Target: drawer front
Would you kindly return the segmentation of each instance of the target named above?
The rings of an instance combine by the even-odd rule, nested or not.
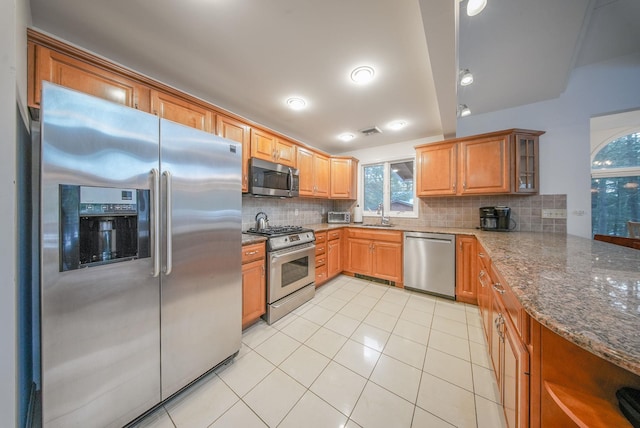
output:
[[[319,244],[323,244],[326,242],[327,238],[327,232],[316,232],[315,235],[315,243],[317,247]]]
[[[315,262],[315,266],[317,267],[324,266],[326,263],[326,256],[324,255],[320,255],[322,256],[316,256]]]
[[[316,256],[318,256],[326,253],[326,245],[325,243],[319,244],[316,243],[315,252]]]
[[[256,244],[246,245],[242,247],[242,264],[248,263],[252,261],[261,259],[265,258],[266,253],[265,248],[265,244],[263,243]]]
[[[392,242],[402,243],[403,239],[403,235],[401,231],[394,231],[376,230],[357,228],[350,228],[348,231],[348,237],[353,238],[364,239],[377,241]]]
[[[330,241],[338,239],[340,239],[342,234],[342,230],[334,230],[336,231],[332,231],[328,232],[328,238],[326,238]]]
[[[326,281],[327,279],[327,267],[328,266],[324,265],[316,268],[315,273],[315,280],[316,286]]]

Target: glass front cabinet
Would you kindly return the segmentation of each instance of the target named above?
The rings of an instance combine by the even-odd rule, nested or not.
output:
[[[538,193],[539,189],[539,170],[538,165],[539,161],[538,146],[539,135],[523,133],[515,133],[513,137],[514,139],[514,162],[515,160],[514,170],[515,174],[513,191],[516,193]]]

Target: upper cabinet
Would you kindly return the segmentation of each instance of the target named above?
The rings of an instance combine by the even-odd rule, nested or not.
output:
[[[282,164],[296,168],[296,144],[279,138],[274,135],[264,131],[256,129],[251,129],[251,156],[261,159]]]
[[[297,167],[299,170],[299,195],[321,198],[327,198],[329,195],[329,172],[330,170],[329,157],[323,155],[302,147],[297,147]]]
[[[213,111],[199,105],[188,102],[178,97],[165,93],[153,90],[151,92],[151,109],[152,113],[162,118],[204,131],[209,132],[213,132],[213,119],[214,115]]]
[[[519,129],[512,129],[503,131],[444,141],[440,143],[416,146],[417,172],[417,196],[423,196],[526,193],[536,194],[539,190],[538,163],[538,138],[545,132]]]
[[[75,59],[63,54],[39,45],[28,44],[29,78],[28,105],[33,108],[40,109],[42,81],[50,82],[104,99],[148,112],[150,108],[150,92],[149,88],[120,74]]]
[[[241,121],[222,115],[217,115],[216,120],[216,134],[221,137],[229,139],[238,142],[242,144],[242,192],[248,192],[248,163],[250,155],[250,134],[251,128]]]
[[[330,162],[330,192],[329,197],[332,199],[348,199],[355,200],[357,196],[356,188],[357,182],[357,176],[358,160],[350,157],[331,157]]]

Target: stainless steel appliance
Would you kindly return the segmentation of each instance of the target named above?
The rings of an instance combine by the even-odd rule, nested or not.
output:
[[[351,222],[351,214],[348,212],[338,212],[330,211],[327,215],[327,222],[330,223],[340,223],[347,224]]]
[[[315,236],[313,231],[299,226],[276,226],[263,229],[248,229],[248,233],[259,234],[267,237],[267,311],[264,317],[268,324],[271,324],[314,297],[315,293]]]
[[[511,208],[504,206],[494,206],[490,207],[483,207],[479,208],[480,223],[480,227],[482,230],[493,231],[507,231],[511,230],[511,220],[510,216],[511,212]]]
[[[120,427],[161,402],[239,351],[241,343],[241,145],[148,114],[43,82],[41,118],[41,323],[42,419],[44,427]]]
[[[416,290],[448,298],[455,299],[455,235],[447,234],[415,232],[404,232],[404,253],[403,268],[404,276],[403,280],[405,288]]]
[[[258,196],[293,197],[299,196],[299,170],[288,166],[267,161],[251,157],[249,171],[250,175],[249,186],[249,193]]]

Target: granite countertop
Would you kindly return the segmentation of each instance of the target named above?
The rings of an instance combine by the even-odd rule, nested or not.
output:
[[[268,239],[265,236],[255,235],[243,233],[242,236],[242,246],[247,245],[254,244],[262,242],[264,242]]]
[[[414,231],[475,235],[526,311],[540,323],[556,333],[590,352],[634,373],[640,375],[640,257],[640,251],[616,245],[570,235],[542,233],[514,232],[509,233],[489,232],[472,229],[459,229],[439,227],[408,227],[399,225],[391,228],[379,228],[383,230]],[[322,231],[345,227],[363,227],[355,224],[319,224],[306,226],[318,231]]]

